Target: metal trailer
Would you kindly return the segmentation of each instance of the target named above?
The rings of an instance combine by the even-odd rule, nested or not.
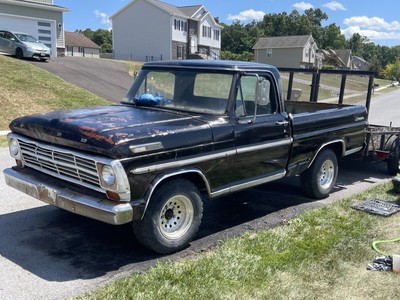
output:
[[[388,173],[394,177],[400,170],[400,128],[398,127],[385,126],[375,125],[370,125],[367,127],[366,142],[366,146],[362,153],[363,157],[372,157],[381,161],[386,161],[387,165]]]

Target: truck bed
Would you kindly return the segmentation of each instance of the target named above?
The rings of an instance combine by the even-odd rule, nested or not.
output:
[[[293,141],[292,155],[288,167],[289,173],[294,174],[298,174],[310,165],[310,158],[313,158],[318,152],[321,145],[326,145],[335,141],[344,147],[337,147],[338,154],[343,155],[347,155],[359,151],[363,148],[365,141],[365,131],[367,127],[367,111],[365,106],[324,103],[293,101],[286,101],[286,106],[287,112],[291,114],[292,123]]]

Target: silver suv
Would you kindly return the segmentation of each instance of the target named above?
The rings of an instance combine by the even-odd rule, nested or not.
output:
[[[24,33],[15,32],[0,30],[0,51],[13,55],[14,55],[18,58],[36,58],[42,60],[46,60],[50,58],[50,48],[43,44],[36,38],[28,34]]]

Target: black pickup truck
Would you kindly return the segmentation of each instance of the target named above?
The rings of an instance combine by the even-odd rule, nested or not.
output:
[[[203,212],[203,201],[246,189],[288,176],[300,175],[301,187],[307,195],[316,199],[327,197],[335,184],[338,172],[338,158],[362,151],[365,144],[368,111],[365,105],[352,105],[290,101],[284,101],[281,75],[276,68],[268,65],[244,62],[187,60],[145,63],[124,100],[120,104],[38,114],[15,119],[10,125],[11,132],[8,136],[10,152],[16,161],[16,166],[3,170],[7,184],[35,198],[68,211],[112,224],[132,223],[136,237],[142,244],[159,253],[171,253],[186,247],[195,235],[201,223]]]

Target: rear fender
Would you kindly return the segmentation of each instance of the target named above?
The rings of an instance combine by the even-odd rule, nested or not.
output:
[[[312,165],[319,153],[323,150],[327,148],[331,149],[336,155],[339,158],[345,156],[346,151],[346,147],[345,143],[342,139],[338,139],[336,140],[335,140],[322,144],[314,154],[313,158],[311,159],[309,164],[307,167],[307,169]]]

